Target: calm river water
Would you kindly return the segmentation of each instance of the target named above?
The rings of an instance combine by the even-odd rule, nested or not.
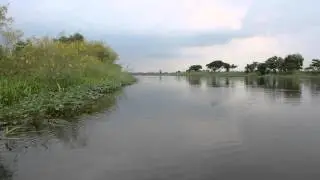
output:
[[[155,77],[140,76],[138,83],[124,89],[123,93],[117,99],[115,105],[108,110],[93,114],[84,116],[70,127],[46,133],[36,133],[24,140],[11,140],[1,141],[0,168],[0,179],[25,180],[232,180],[236,179],[251,180],[320,180],[320,80],[268,79],[229,78],[169,77]]]

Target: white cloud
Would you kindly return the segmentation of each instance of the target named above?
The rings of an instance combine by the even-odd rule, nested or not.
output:
[[[11,14],[16,17],[17,21],[21,23],[26,23],[35,22],[60,24],[64,28],[76,27],[86,29],[91,28],[101,30],[127,30],[147,33],[146,31],[156,32],[171,31],[205,31],[209,29],[233,29],[241,27],[241,21],[248,7],[248,2],[245,1],[247,6],[241,5],[234,6],[219,0],[177,0],[173,1],[165,0],[93,0],[89,1],[85,0],[54,0],[31,0],[24,2],[15,0],[11,4]]]
[[[299,52],[303,54],[308,61],[312,58],[317,58],[318,54],[317,46],[320,41],[320,21],[318,8],[319,2],[312,0],[223,0],[98,0],[83,0],[30,0],[26,1],[18,0],[11,0],[10,13],[16,20],[18,26],[30,34],[46,32],[53,35],[64,30],[67,32],[80,31],[89,37],[100,38],[109,42],[120,54],[122,58],[121,63],[128,65],[136,71],[156,71],[160,69],[167,71],[185,70],[189,64],[206,64],[214,59],[221,59],[228,62],[237,64],[241,67],[254,60],[261,61],[270,56],[275,55],[285,56],[286,54]],[[1,4],[10,0],[0,0]]]
[[[202,47],[188,47],[180,49],[181,53],[184,54],[184,58],[175,58],[167,59],[164,61],[156,61],[156,67],[161,67],[168,71],[186,70],[190,64],[199,64],[205,67],[205,65],[214,60],[222,60],[229,63],[239,65],[239,69],[243,70],[245,64],[255,61],[261,62],[274,55],[284,57],[291,53],[302,53],[305,58],[305,65],[309,64],[312,58],[319,58],[320,54],[317,54],[316,47],[310,48],[311,45],[320,41],[320,38],[314,37],[317,32],[317,30],[307,32],[274,36],[258,36],[246,38],[242,38],[234,39],[227,44]],[[153,68],[153,62],[151,61],[148,66],[141,66],[142,69],[136,68],[140,70],[147,69],[150,71],[157,70]]]

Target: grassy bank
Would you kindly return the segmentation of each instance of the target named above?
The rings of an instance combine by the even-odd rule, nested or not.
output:
[[[63,42],[56,40],[45,38],[39,38],[28,42],[23,48],[16,51],[7,52],[3,51],[0,61],[1,66],[0,91],[0,121],[7,123],[19,123],[19,120],[49,118],[75,115],[84,110],[86,106],[100,98],[104,95],[115,91],[123,86],[134,82],[135,79],[129,74],[123,71],[121,67],[114,62],[117,60],[117,54],[109,47],[99,42],[92,42],[84,40],[76,40],[72,42]]]
[[[14,126],[18,124],[26,124],[53,118],[62,117],[70,117],[80,114],[85,111],[102,97],[116,91],[126,85],[133,83],[135,80],[132,75],[124,71],[120,65],[116,64],[118,57],[117,53],[111,48],[102,42],[86,40],[82,35],[78,33],[68,36],[61,36],[56,39],[47,37],[29,38],[24,38],[21,32],[14,30],[11,23],[12,19],[6,16],[7,12],[7,6],[0,6],[0,34],[2,41],[0,47],[0,125]]]

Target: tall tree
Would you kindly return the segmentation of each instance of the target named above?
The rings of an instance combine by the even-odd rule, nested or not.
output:
[[[75,41],[84,41],[84,36],[83,35],[79,33],[76,33],[72,35],[69,37],[70,40]]]
[[[285,64],[284,63],[284,59],[282,57],[278,57],[276,61],[278,71],[281,72],[285,72],[286,70]]]
[[[216,71],[223,67],[224,66],[224,62],[220,60],[215,60],[217,61],[214,61],[206,65],[207,68],[210,69],[215,72]]]
[[[278,66],[278,58],[277,56],[273,56],[273,57],[268,58],[265,62],[267,66],[267,68],[268,68],[275,73],[277,72]]]
[[[8,6],[6,5],[0,5],[0,33],[1,45],[4,52],[12,52],[13,48],[14,50],[14,45],[20,40],[23,35],[23,32],[15,29],[12,27],[13,19],[12,17],[8,17]]]
[[[302,69],[304,59],[301,54],[291,54],[287,56],[286,56],[284,60],[284,64],[286,71],[293,72],[291,71],[300,70]]]
[[[229,72],[231,67],[231,65],[227,63],[223,63],[223,68],[227,71],[225,72]]]
[[[248,73],[250,72],[251,73],[255,71],[259,63],[258,62],[254,62],[251,64],[247,64],[245,68],[245,72]]]
[[[310,70],[316,71],[320,71],[320,60],[318,59],[312,59],[312,62],[308,68]]]
[[[261,75],[265,75],[267,72],[268,65],[265,63],[259,63],[257,66],[257,70]]]
[[[202,68],[202,66],[200,65],[192,65],[192,67],[191,65],[187,71],[189,72],[192,71],[196,71],[196,72],[201,70]]]
[[[232,69],[236,69],[238,66],[234,64],[232,64],[230,68]]]

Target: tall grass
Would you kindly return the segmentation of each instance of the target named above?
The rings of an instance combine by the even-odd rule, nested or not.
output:
[[[126,84],[133,82],[134,78],[130,75],[122,70],[120,66],[114,63],[118,57],[116,53],[109,47],[100,42],[81,40],[77,40],[69,42],[63,42],[45,37],[36,39],[29,40],[21,49],[14,48],[10,51],[2,51],[0,58],[0,120],[10,123],[10,120],[15,119],[53,117],[65,115],[80,111],[89,103],[99,98],[104,94],[115,90]]]

